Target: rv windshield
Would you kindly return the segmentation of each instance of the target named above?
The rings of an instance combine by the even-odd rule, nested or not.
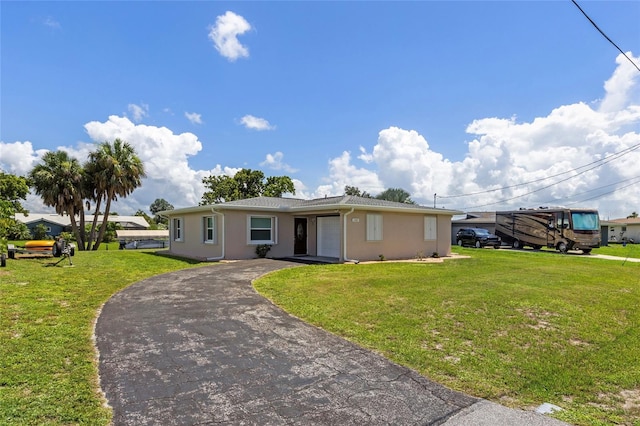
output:
[[[573,230],[595,231],[599,231],[600,229],[598,213],[596,212],[572,212],[571,214],[573,225]]]

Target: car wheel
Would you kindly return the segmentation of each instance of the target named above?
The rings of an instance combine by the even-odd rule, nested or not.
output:
[[[463,247],[463,243],[462,240],[459,239],[457,242],[458,246]]]
[[[514,240],[512,244],[512,247],[515,249],[521,249],[523,247],[521,242],[518,240]]]
[[[480,242],[481,241],[476,241],[475,243],[475,247],[478,248],[482,248],[482,246]]]
[[[557,250],[561,252],[562,253],[567,253],[568,249],[568,247],[566,243],[564,242],[559,242],[557,246]]]

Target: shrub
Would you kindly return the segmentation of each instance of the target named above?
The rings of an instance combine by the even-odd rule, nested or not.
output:
[[[261,244],[263,245],[257,245],[256,248],[256,254],[257,254],[259,258],[265,258],[267,254],[270,250],[271,249],[271,245],[265,244]]]

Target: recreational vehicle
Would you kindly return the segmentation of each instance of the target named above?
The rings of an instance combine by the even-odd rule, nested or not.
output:
[[[514,248],[521,248],[527,246],[537,249],[544,247],[554,248],[563,253],[573,249],[580,249],[586,254],[590,253],[592,249],[600,246],[601,235],[598,211],[582,209],[553,209],[542,208],[538,209],[496,212],[496,227],[495,234],[501,237],[503,242],[509,244]]]

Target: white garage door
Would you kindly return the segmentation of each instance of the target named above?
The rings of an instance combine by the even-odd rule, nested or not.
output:
[[[340,256],[340,216],[331,216],[329,217],[318,217],[317,220],[318,231],[317,244],[317,252],[318,256],[334,257],[339,258]]]

